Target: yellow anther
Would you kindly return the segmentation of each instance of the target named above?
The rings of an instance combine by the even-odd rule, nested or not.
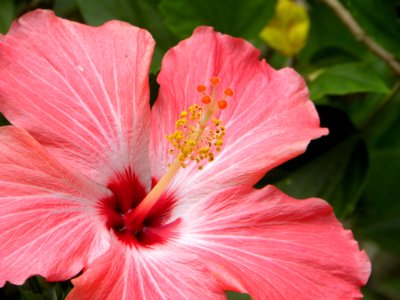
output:
[[[210,150],[210,148],[208,147],[204,147],[200,149],[199,152],[201,154],[205,154],[209,152]]]
[[[187,124],[187,119],[183,118],[181,118],[177,120],[176,123],[176,128],[178,128]]]
[[[223,145],[223,143],[222,139],[218,139],[215,143],[215,145],[219,147]]]
[[[182,111],[180,115],[180,118],[182,118],[186,117],[188,113],[186,112],[188,111]]]
[[[176,140],[180,140],[184,137],[183,136],[181,131],[175,131],[174,135],[173,133],[173,138]]]
[[[212,121],[216,127],[217,126],[218,126],[222,124],[222,121],[218,119],[214,118],[213,117]]]

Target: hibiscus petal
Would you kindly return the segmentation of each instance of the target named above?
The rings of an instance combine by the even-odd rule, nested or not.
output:
[[[16,284],[21,284],[29,277],[33,275],[40,275],[51,281],[65,280],[75,275],[87,264],[106,251],[109,246],[109,235],[104,222],[97,217],[97,210],[94,204],[96,200],[109,196],[109,191],[104,188],[85,178],[77,176],[69,172],[56,161],[50,158],[44,148],[39,144],[24,130],[9,126],[0,128],[0,286],[4,286],[6,280]]]
[[[96,28],[57,18],[51,11],[37,10],[25,15],[12,25],[10,32],[0,40],[0,110],[12,124],[26,129],[59,160],[64,164],[87,175],[101,183],[108,183],[111,175],[131,167],[131,171],[150,185],[150,176],[147,163],[147,149],[150,118],[148,73],[154,41],[148,32],[119,21],[112,21]]]
[[[73,280],[74,287],[68,296],[66,300],[85,299],[109,299],[142,300],[217,299],[226,299],[222,289],[208,272],[200,267],[201,262],[197,261],[192,257],[184,253],[174,244],[158,245],[154,248],[131,248],[115,241],[110,250],[87,268],[81,276]]]
[[[181,240],[187,243],[180,251],[190,251],[200,257],[214,273],[226,289],[249,293],[255,299],[353,299],[361,296],[360,287],[366,283],[370,273],[370,262],[364,251],[360,251],[350,231],[344,229],[334,216],[332,209],[325,201],[319,199],[295,200],[271,186],[256,191],[249,187],[230,188],[197,204],[183,217],[182,224],[184,235]]]
[[[153,119],[151,137],[152,172],[156,178],[161,177],[172,157],[167,152],[171,148],[164,136],[175,131],[175,122],[181,112],[194,103],[201,104],[197,86],[209,82],[210,77],[217,76],[221,79],[219,86],[232,88],[235,94],[228,98],[228,107],[222,111],[219,117],[225,125],[227,131],[222,152],[215,154],[215,161],[204,166],[203,172],[198,172],[196,163],[189,163],[187,168],[179,173],[176,184],[181,189],[190,189],[193,196],[199,194],[206,195],[216,189],[226,186],[255,183],[270,169],[304,152],[310,140],[326,134],[327,130],[319,127],[319,119],[314,106],[308,98],[308,92],[304,80],[293,70],[288,68],[277,71],[273,69],[263,61],[259,61],[259,51],[244,40],[217,33],[207,27],[201,27],[194,31],[193,36],[171,49],[165,56],[158,79],[160,86],[159,96],[152,110]]]

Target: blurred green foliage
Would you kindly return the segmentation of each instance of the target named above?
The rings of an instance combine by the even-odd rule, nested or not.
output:
[[[161,0],[160,10],[164,17],[166,26],[180,38],[185,38],[189,36],[195,27],[202,25],[207,25],[212,26],[218,31],[245,38],[249,40],[254,40],[258,38],[258,34],[272,16],[274,12],[274,8],[276,0],[267,1],[261,0],[244,1],[240,0],[216,0],[212,1],[196,0],[189,1],[185,0]]]
[[[1,0],[0,3],[0,33],[4,33],[7,32],[9,25],[12,21],[15,15],[13,1],[11,0]]]
[[[258,185],[273,183],[288,194],[300,198],[316,196],[323,198],[332,204],[338,217],[353,231],[362,248],[366,249],[372,261],[373,271],[369,284],[364,288],[365,299],[400,299],[400,127],[400,89],[399,79],[383,60],[377,57],[363,44],[357,41],[330,8],[320,1],[307,1],[311,22],[309,38],[305,48],[288,62],[308,81],[312,99],[318,106],[322,125],[330,128],[330,135],[312,143],[305,154],[279,167],[264,178]],[[60,0],[0,0],[0,33],[6,33],[12,20],[24,13],[39,7],[53,9],[59,16],[93,25],[98,25],[112,19],[122,20],[147,29],[152,33],[157,42],[151,77],[152,96],[154,100],[158,90],[154,75],[159,70],[162,57],[169,48],[190,34],[197,25],[210,25],[222,32],[247,39],[260,48],[262,56],[277,68],[283,67],[288,60],[261,43],[259,33],[272,17],[276,0],[229,1],[225,0]],[[396,57],[400,59],[400,0],[341,0],[369,36]],[[31,279],[21,288],[9,285],[0,290],[0,299],[61,299],[70,287],[69,283],[51,284]],[[230,299],[250,299],[245,295],[228,293]],[[0,117],[0,123],[6,124],[6,120]]]

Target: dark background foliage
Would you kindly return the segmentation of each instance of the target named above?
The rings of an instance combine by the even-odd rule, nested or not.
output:
[[[373,270],[369,283],[363,290],[366,299],[400,299],[400,193],[399,184],[400,174],[400,87],[399,74],[395,74],[382,59],[373,54],[364,44],[356,40],[350,31],[323,1],[309,0],[307,6],[311,21],[310,33],[306,46],[292,61],[292,66],[307,79],[312,99],[318,108],[322,125],[330,128],[330,135],[313,142],[305,154],[279,167],[267,175],[257,186],[273,183],[287,193],[297,198],[320,197],[328,201],[334,208],[336,214],[346,227],[352,229],[362,248],[366,249],[372,262]],[[0,0],[0,32],[6,33],[12,20],[26,12],[38,8],[52,8],[58,16],[96,26],[112,19],[123,20],[149,30],[157,41],[151,72],[152,99],[156,98],[158,87],[154,80],[164,53],[181,39],[189,36],[197,25],[211,25],[219,31],[247,39],[260,49],[263,57],[276,68],[284,67],[286,58],[266,46],[259,38],[259,33],[273,16],[276,0],[85,0]],[[369,37],[400,60],[400,0],[340,0]],[[40,277],[30,278],[21,288],[7,284],[0,292],[0,299],[62,299],[71,287],[69,283],[47,283]],[[229,293],[229,299],[250,299],[247,295]],[[0,116],[0,123],[7,124],[6,120]]]

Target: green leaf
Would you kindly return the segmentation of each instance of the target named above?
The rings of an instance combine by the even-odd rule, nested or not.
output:
[[[156,39],[157,43],[161,45],[161,49],[167,50],[171,45],[175,44],[176,40],[168,31],[165,27],[158,9],[159,0],[117,0],[113,1],[103,0],[77,0],[78,5],[86,22],[91,25],[100,25],[109,20],[122,20],[150,31]]]
[[[11,0],[0,0],[0,33],[6,33],[8,30],[12,21],[15,17],[15,13],[14,2]]]
[[[382,1],[370,0],[346,0],[345,2],[352,15],[359,23],[370,37],[371,37],[380,44],[399,58],[400,58],[400,17],[397,12],[400,4],[398,0],[386,0]]]
[[[158,75],[158,72],[154,73],[151,73],[149,76],[150,96],[150,104],[152,107],[157,99],[159,91],[159,85],[156,80]]]
[[[0,126],[9,125],[9,123],[4,116],[0,113]]]
[[[368,156],[365,144],[344,112],[326,106],[318,107],[321,119],[321,126],[329,128],[330,134],[311,143],[306,153],[274,170],[267,175],[264,181],[273,184],[286,193],[296,198],[300,199],[312,197],[319,197],[324,199],[332,205],[338,217],[342,218],[353,212],[364,188],[368,172]]]
[[[387,278],[386,280],[382,280],[380,283],[379,291],[380,290],[382,294],[386,295],[389,299],[397,299],[400,294],[400,278],[398,275],[394,278]]]
[[[390,90],[383,80],[379,77],[375,71],[366,65],[359,63],[348,63],[337,65],[317,71],[310,77],[315,77],[309,84],[311,99],[317,100],[327,95],[343,95],[351,93],[369,92],[388,93]]]
[[[393,88],[392,94],[386,97],[378,109],[379,114],[368,120],[365,125],[367,130],[367,134],[366,136],[371,147],[382,149],[395,147],[400,148],[400,134],[399,136],[400,128],[400,83],[397,83]]]
[[[228,300],[251,300],[251,298],[248,294],[244,294],[233,292],[226,292],[226,293]]]
[[[56,0],[54,4],[52,9],[53,9],[57,16],[61,16],[61,17],[70,19],[75,17],[75,15],[78,11],[77,1],[75,0]]]
[[[47,300],[45,296],[40,294],[35,293],[29,290],[21,288],[20,290],[21,296],[21,300]]]
[[[365,144],[356,137],[352,137],[347,140],[342,142],[311,162],[292,173],[283,180],[276,183],[276,186],[295,198],[319,197],[328,201],[334,208],[337,215],[343,217],[347,215],[353,211],[361,193],[366,178],[367,170],[367,157]]]
[[[360,234],[366,238],[372,239],[388,250],[400,253],[400,241],[398,237],[400,236],[400,196],[399,181],[400,159],[400,147],[390,149],[378,150],[371,153],[371,167],[369,179],[367,183],[362,203],[363,207],[363,213],[360,217],[359,224],[360,230]]]
[[[105,0],[76,0],[83,16],[86,22],[91,25],[100,25],[109,20],[120,20],[128,22],[139,27],[147,29],[153,36],[157,42],[152,63],[151,71],[157,70],[160,66],[161,60],[165,51],[175,44],[176,44],[177,40],[168,30],[164,24],[158,9],[159,0],[117,0],[113,1]]]
[[[275,6],[276,0],[264,1],[266,0],[254,0],[250,1],[236,0],[161,0],[161,4],[160,8],[165,18],[165,22],[168,27],[173,32],[180,38],[185,38],[191,34],[194,28],[200,25],[206,25],[213,26],[216,30],[236,36],[252,39],[256,38],[262,29],[273,15]]]

